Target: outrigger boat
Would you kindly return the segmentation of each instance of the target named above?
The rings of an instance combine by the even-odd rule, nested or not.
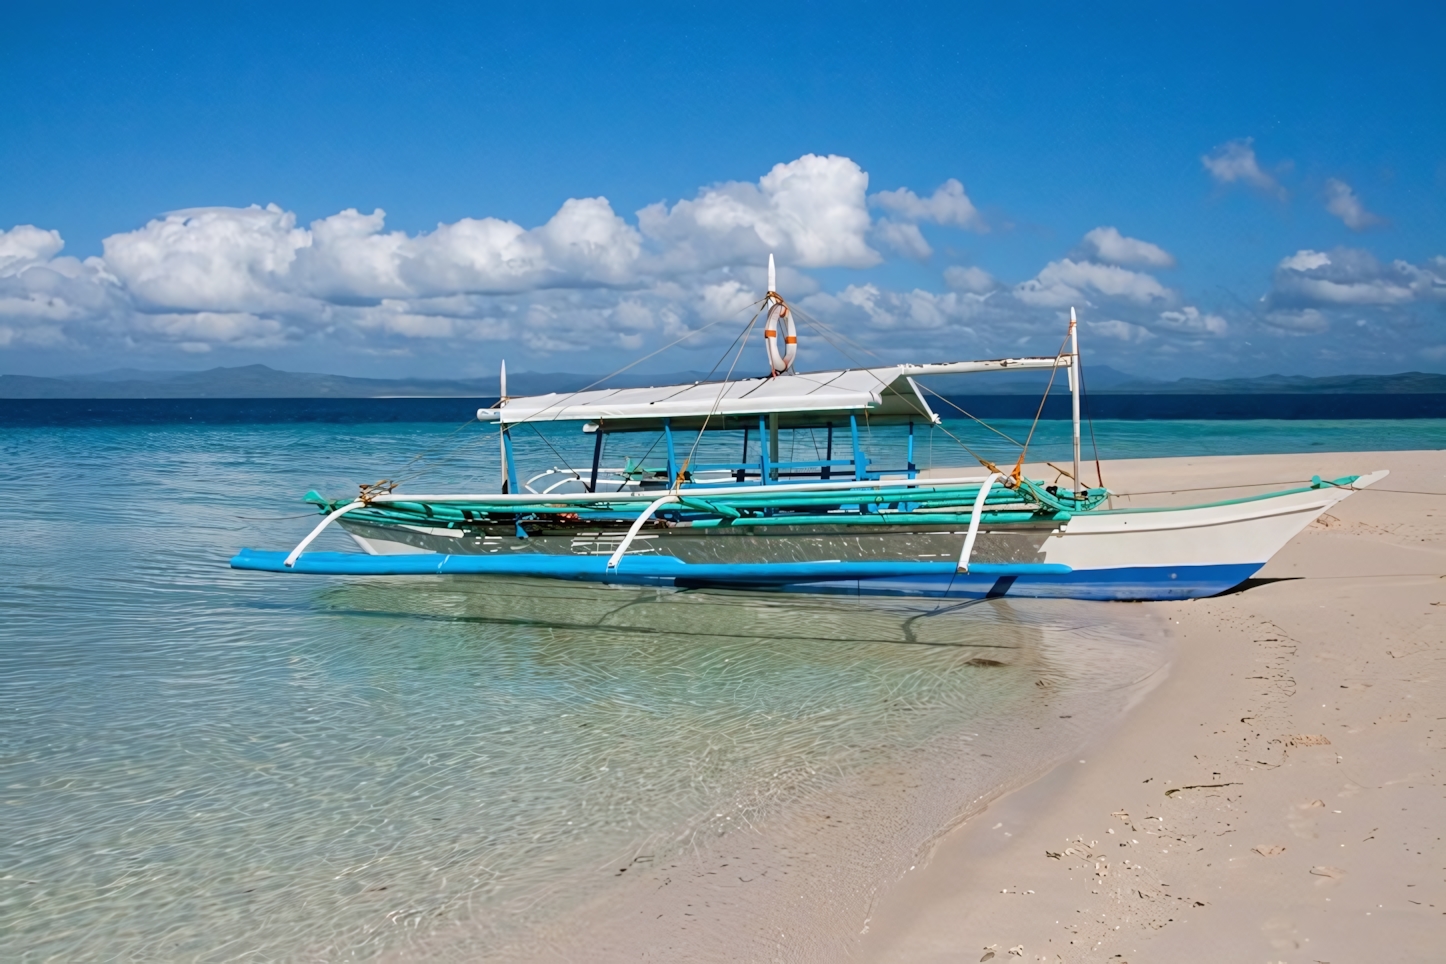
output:
[[[471,494],[402,492],[394,481],[362,486],[356,499],[331,499],[311,491],[305,498],[324,518],[290,553],[243,550],[230,561],[233,568],[303,574],[539,578],[683,588],[709,587],[932,598],[1059,597],[1105,600],[1180,599],[1218,594],[1245,581],[1318,515],[1387,472],[1325,480],[1245,498],[1183,507],[1111,507],[1108,489],[1081,484],[1079,353],[1074,310],[1065,347],[1055,356],[797,372],[795,311],[776,291],[771,256],[768,291],[760,307],[771,374],[766,377],[510,398],[503,375],[500,401],[476,417],[498,427],[501,492]],[[933,375],[1064,368],[1073,401],[1074,470],[1066,487],[1023,476],[1024,452],[1011,472],[980,458],[987,472],[921,470],[915,462],[914,427],[943,425],[916,379]],[[513,428],[571,422],[595,437],[591,469],[558,468],[518,484]],[[631,433],[661,435],[666,464],[603,469],[605,439]],[[905,464],[889,467],[870,460],[863,438],[880,426],[908,426]],[[780,431],[824,436],[822,459],[780,460]],[[304,551],[333,522],[350,534],[361,553]],[[702,440],[713,453],[729,435],[743,442],[739,461],[695,462]],[[690,452],[680,458],[681,444],[691,434]]]

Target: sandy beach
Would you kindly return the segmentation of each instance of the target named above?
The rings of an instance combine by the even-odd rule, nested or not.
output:
[[[1142,604],[1163,617],[1175,642],[1169,674],[1113,730],[1033,784],[1006,796],[938,842],[930,858],[878,900],[862,940],[860,959],[877,962],[1012,961],[1438,961],[1446,944],[1446,789],[1446,451],[1417,451],[1137,460],[1104,464],[1105,481],[1136,505],[1211,501],[1252,490],[1168,491],[1169,486],[1219,487],[1392,470],[1376,488],[1351,496],[1297,537],[1242,589],[1210,600]]]

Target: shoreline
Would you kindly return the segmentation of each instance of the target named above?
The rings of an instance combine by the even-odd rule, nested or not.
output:
[[[1446,774],[1446,642],[1446,451],[1398,451],[1133,460],[1105,463],[1106,482],[1123,491],[1150,492],[1131,501],[1186,500],[1169,478],[1220,490],[1188,493],[1192,502],[1232,497],[1228,485],[1393,470],[1378,488],[1353,495],[1302,532],[1243,588],[1208,600],[1141,604],[1168,623],[1175,647],[1169,676],[1111,731],[1032,784],[1005,796],[937,842],[929,861],[884,893],[856,955],[866,961],[1268,961],[1433,960],[1446,936],[1446,852],[1438,836]]]
[[[936,668],[914,659],[921,672],[936,674],[942,688],[931,695],[898,691],[892,700],[907,715],[934,716],[918,740],[897,742],[883,733],[865,766],[843,768],[803,794],[791,794],[738,826],[701,828],[682,851],[622,855],[608,870],[622,879],[512,944],[489,954],[494,960],[840,960],[850,956],[884,882],[916,865],[942,827],[958,824],[1006,791],[1028,784],[1055,767],[1061,750],[1108,726],[1157,681],[1166,657],[1150,638],[1148,619],[1090,621],[1079,602],[1046,600],[1025,616],[996,601],[993,613],[974,610],[924,624],[915,643]],[[439,960],[466,943],[469,928],[464,925],[454,946],[446,935],[419,956]],[[948,722],[937,714],[938,700],[959,701],[970,713]],[[959,673],[979,676],[975,687],[958,688]],[[833,770],[823,757],[810,764]],[[1126,622],[1135,632],[1121,635]]]

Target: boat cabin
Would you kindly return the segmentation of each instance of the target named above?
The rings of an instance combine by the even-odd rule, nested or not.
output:
[[[916,379],[924,376],[1008,370],[1070,368],[1072,356],[1044,357],[847,369],[657,387],[605,389],[514,398],[503,396],[495,407],[478,410],[478,420],[500,423],[504,492],[544,492],[580,478],[586,492],[662,489],[700,485],[774,485],[817,480],[877,480],[884,477],[915,479],[914,427],[941,424]],[[511,431],[513,426],[557,422],[581,423],[582,431],[595,435],[591,470],[557,469],[519,483]],[[602,468],[607,436],[622,433],[662,433],[664,463],[648,466],[629,462],[620,469]],[[874,464],[861,443],[867,428],[881,425],[908,426],[908,442],[904,465]],[[742,436],[737,461],[694,460],[704,433],[731,433]],[[786,429],[811,431],[821,457],[799,460],[780,458],[779,432]]]

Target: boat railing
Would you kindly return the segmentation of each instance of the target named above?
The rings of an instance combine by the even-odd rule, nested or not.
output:
[[[591,470],[579,470],[564,466],[554,466],[527,479],[522,486],[525,492],[538,495],[546,495],[557,492],[570,483],[578,483],[581,492],[587,492]],[[617,492],[640,488],[640,481],[632,477],[636,472],[630,474],[622,468],[616,469],[599,469],[598,476],[599,483],[606,481],[610,491]],[[536,484],[547,480],[541,489]]]
[[[874,481],[887,477],[912,480],[918,477],[918,467],[912,463],[897,467],[882,467],[865,458],[861,470],[853,459],[831,459],[771,462],[729,462],[703,463],[681,470],[682,487],[727,485],[782,485],[821,481]],[[546,495],[565,490],[569,484],[575,484],[579,492],[615,492],[628,490],[673,488],[678,479],[664,466],[651,467],[631,464],[618,468],[599,468],[594,481],[592,470],[556,465],[527,479],[521,487],[523,492],[539,495]]]

